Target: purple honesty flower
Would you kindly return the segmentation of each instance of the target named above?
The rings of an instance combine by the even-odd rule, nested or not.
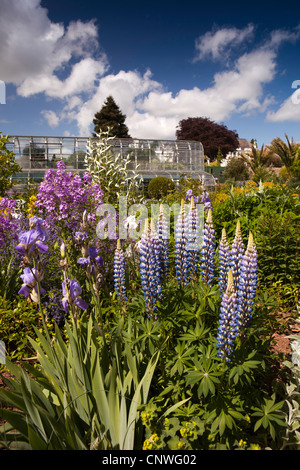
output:
[[[42,276],[36,268],[31,268],[27,267],[23,269],[23,274],[20,276],[23,282],[22,286],[18,293],[19,295],[23,295],[27,297],[31,294],[38,294],[38,288],[37,284],[41,282]],[[46,293],[45,289],[40,286],[40,294],[43,295]],[[35,295],[33,300],[35,300],[36,295]]]
[[[39,186],[39,190],[37,194],[36,206],[45,219],[45,227],[51,229],[56,235],[59,230],[64,229],[75,231],[81,221],[83,212],[86,210],[89,215],[89,219],[92,223],[96,223],[96,208],[102,203],[103,193],[99,185],[91,182],[91,178],[85,173],[83,177],[70,171],[66,171],[65,164],[62,160],[56,163],[58,169],[50,169],[46,172],[43,180]]]
[[[63,297],[62,300],[63,307],[66,313],[68,313],[70,304],[73,304],[80,308],[80,309],[85,310],[89,307],[89,304],[84,301],[81,297],[82,289],[78,282],[75,280],[70,280],[69,283],[69,289],[66,288],[66,281],[62,282]]]

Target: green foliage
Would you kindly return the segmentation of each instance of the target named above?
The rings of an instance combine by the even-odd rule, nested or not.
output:
[[[7,259],[3,258],[3,262],[1,263],[0,270],[0,298],[6,299],[11,301],[16,294],[21,284],[20,281],[21,268],[14,265],[14,261],[15,255],[10,255]]]
[[[282,139],[278,137],[272,140],[270,147],[271,151],[279,156],[287,171],[289,176],[299,176],[300,156],[299,148],[299,144],[294,142],[292,138],[290,140],[285,133],[286,144]]]
[[[9,143],[9,136],[4,136],[1,132],[0,137],[0,197],[4,196],[7,190],[11,189],[16,182],[12,181],[11,177],[15,174],[22,171],[21,167],[15,162],[15,157],[13,152],[8,150],[7,146]]]
[[[85,161],[87,169],[91,176],[94,183],[99,184],[104,193],[104,203],[116,204],[120,196],[126,196],[128,199],[128,204],[142,200],[142,196],[139,187],[141,183],[139,175],[130,169],[130,156],[128,155],[125,157],[120,154],[114,155],[111,151],[112,148],[111,141],[115,138],[110,135],[110,128],[106,131],[100,131],[97,135],[97,139],[90,139],[87,145],[87,151]]]
[[[119,107],[116,103],[112,96],[108,96],[103,106],[100,111],[95,114],[93,122],[94,126],[94,137],[103,132],[108,132],[110,136],[118,138],[130,138],[127,127],[125,123],[126,116],[122,113]]]
[[[278,282],[282,281],[286,284],[299,284],[300,280],[300,228],[299,230],[300,215],[294,213],[290,211],[286,211],[282,214],[275,213],[274,211],[270,212],[262,211],[257,221],[257,230],[256,241],[259,253],[258,269],[262,279],[264,279],[264,283],[269,285],[273,282]]]
[[[1,445],[11,448],[79,450],[143,449],[148,450],[168,449],[173,450],[221,450],[299,448],[299,384],[294,375],[288,389],[282,387],[287,369],[276,370],[277,358],[271,351],[274,331],[278,330],[278,321],[273,313],[280,305],[279,300],[292,308],[299,299],[299,198],[286,188],[260,186],[255,189],[228,188],[225,199],[212,198],[217,239],[225,225],[229,241],[233,238],[238,218],[244,235],[251,229],[258,249],[259,283],[251,324],[238,338],[232,360],[228,363],[219,357],[216,340],[221,301],[218,285],[209,286],[197,280],[180,289],[175,280],[173,270],[164,285],[163,296],[159,299],[155,317],[148,317],[142,292],[139,288],[140,279],[132,257],[132,266],[127,274],[128,288],[128,301],[121,304],[109,284],[102,287],[96,296],[92,282],[76,264],[81,251],[71,243],[67,250],[71,278],[77,278],[84,289],[84,297],[92,306],[78,318],[68,317],[64,332],[55,329],[55,335],[31,302],[3,299],[0,320],[0,338],[5,341],[11,358],[7,360],[7,369],[12,375],[11,379],[4,378],[5,388],[0,389],[1,415],[5,422],[0,429]],[[53,245],[50,251],[49,272],[53,272],[60,247]],[[58,269],[54,278],[44,278],[43,283],[50,291],[54,284],[60,289]],[[30,355],[39,358],[32,365],[26,361],[20,368],[13,361]],[[102,251],[107,266],[111,262],[111,251],[107,256]],[[180,197],[185,197],[186,189],[183,182]],[[102,243],[103,250],[113,247]],[[170,239],[171,259],[173,246]],[[196,190],[199,182],[194,180]]]
[[[12,301],[10,301],[0,296],[0,338],[5,343],[7,352],[15,361],[35,354],[28,341],[28,337],[35,336],[34,328],[39,325],[40,321],[39,315],[37,311],[36,304],[27,302],[22,296]]]
[[[230,242],[234,235],[236,221],[240,220],[242,232],[246,233],[252,230],[258,252],[258,265],[261,282],[267,287],[273,283],[281,281],[286,284],[299,284],[300,269],[299,258],[300,254],[299,237],[300,204],[297,195],[292,190],[285,186],[277,186],[273,185],[264,187],[261,183],[258,188],[254,190],[245,191],[241,189],[232,187],[227,189],[225,199],[218,200],[218,194],[215,195],[213,200],[215,229],[218,237],[220,237],[222,228],[225,227]]]
[[[161,199],[165,197],[170,193],[174,192],[175,188],[175,184],[174,181],[167,177],[159,176],[154,178],[149,182],[148,189],[148,194],[150,198],[157,200]]]
[[[43,334],[36,330],[38,341],[30,340],[38,354],[39,362],[35,367],[25,364],[23,369],[18,368],[8,359],[7,368],[14,376],[14,380],[4,380],[9,390],[0,389],[0,399],[11,406],[15,407],[20,411],[2,410],[2,417],[9,422],[0,428],[2,435],[2,445],[19,447],[28,446],[33,450],[52,450],[133,449],[139,435],[138,424],[138,406],[146,402],[159,353],[149,360],[144,370],[139,369],[139,357],[135,357],[125,342],[120,342],[121,325],[115,330],[115,334],[110,339],[110,347],[108,347],[92,316],[88,319],[83,319],[78,323],[72,322],[72,325],[66,325],[68,340],[66,344],[57,328],[54,342],[51,347],[48,331]],[[9,432],[13,427],[14,433]]]
[[[228,180],[233,182],[238,181],[243,181],[248,179],[249,177],[249,172],[246,165],[244,161],[239,158],[232,158],[228,163],[224,171],[223,176],[226,182]]]

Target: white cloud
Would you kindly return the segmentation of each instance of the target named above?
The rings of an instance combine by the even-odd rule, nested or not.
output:
[[[270,122],[282,122],[286,121],[295,122],[300,122],[300,90],[298,89],[287,99],[283,102],[277,111],[268,111],[267,113],[266,120]]]
[[[229,53],[230,48],[234,47],[253,37],[254,25],[250,24],[241,30],[235,27],[227,28],[221,28],[211,32],[212,31],[207,32],[196,40],[196,54],[195,61],[204,59],[211,56],[213,60],[219,60]]]
[[[72,22],[66,27],[60,23],[54,23],[49,20],[47,10],[41,6],[39,0],[1,0],[0,15],[0,47],[1,67],[0,71],[1,79],[8,83],[17,85],[17,92],[24,97],[43,92],[52,97],[62,97],[66,95],[82,92],[85,88],[89,89],[92,85],[94,80],[102,75],[107,68],[107,60],[105,54],[100,52],[97,38],[98,32],[94,21],[84,22],[80,21]],[[57,74],[67,70],[72,60],[73,64],[70,75],[64,80],[58,78]]]
[[[239,51],[239,55],[230,67],[225,67],[215,74],[211,85],[205,88],[182,89],[176,94],[164,89],[161,83],[153,79],[150,70],[143,74],[136,70],[122,70],[116,73],[110,73],[107,58],[99,46],[97,26],[94,21],[74,21],[66,26],[61,23],[54,23],[49,19],[47,10],[41,6],[41,0],[0,0],[0,78],[6,82],[15,84],[18,94],[25,98],[41,94],[50,102],[55,100],[56,110],[42,110],[43,117],[53,129],[63,121],[77,124],[79,136],[90,135],[94,114],[99,111],[108,96],[112,95],[123,113],[131,135],[138,138],[175,138],[176,126],[181,119],[196,116],[205,116],[218,122],[224,121],[234,115],[248,115],[254,112],[265,113],[274,102],[274,96],[265,95],[265,85],[273,81],[276,75],[278,48],[284,41],[295,42],[300,36],[300,27],[293,30],[274,30],[259,48],[246,52],[241,46],[248,45],[254,34],[254,25],[250,24],[241,29],[224,27],[207,32],[197,39],[195,49],[196,57],[194,62],[207,58],[215,60],[226,59],[232,50]],[[267,112],[267,118],[273,121],[282,119],[299,120],[300,106],[292,106],[288,100],[275,112]]]
[[[53,128],[58,126],[59,122],[59,118],[55,112],[51,110],[44,110],[43,109],[42,114],[47,121],[50,127]]]
[[[79,131],[81,135],[88,135],[90,131],[89,127],[93,119],[94,114],[101,109],[106,99],[109,95],[113,96],[116,103],[127,117],[127,121],[133,122],[133,117],[136,111],[136,106],[135,101],[139,96],[147,94],[152,90],[161,90],[161,85],[152,79],[149,69],[143,76],[137,71],[121,71],[115,75],[111,74],[105,76],[101,78],[98,88],[91,98],[83,104],[76,115]],[[134,137],[138,137],[136,134]]]
[[[39,93],[45,93],[45,95],[54,98],[64,98],[85,92],[88,92],[94,89],[96,80],[105,72],[105,66],[101,61],[97,61],[91,58],[84,58],[72,66],[71,72],[67,78],[61,81],[54,73],[50,74],[38,74],[32,77],[25,79],[21,85],[17,89],[19,95],[26,97]]]
[[[275,71],[275,57],[272,51],[258,50],[251,53],[243,55],[237,60],[233,70],[225,71],[215,74],[214,78],[214,82],[212,86],[202,90],[196,87],[191,90],[182,90],[174,97],[170,92],[162,93],[155,91],[148,94],[145,98],[138,101],[138,106],[144,111],[156,116],[170,117],[177,116],[181,118],[185,116],[208,116],[214,120],[221,121],[228,117],[234,112],[243,112],[256,109],[259,110],[261,106],[261,99],[263,95],[263,84],[270,82],[273,79]]]
[[[299,39],[300,35],[300,25],[298,25],[293,31],[287,30],[279,29],[272,31],[270,35],[270,39],[268,42],[269,47],[273,47],[274,48],[278,47],[285,41],[294,43]]]

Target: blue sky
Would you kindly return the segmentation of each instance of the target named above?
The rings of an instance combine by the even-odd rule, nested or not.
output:
[[[176,126],[182,118],[205,116],[236,131],[240,138],[257,139],[259,146],[270,143],[273,138],[287,135],[300,142],[300,88],[291,88],[300,86],[300,3],[292,1],[281,4],[263,1],[242,2],[163,1],[129,1],[29,0],[0,0],[0,79],[6,84],[6,104],[0,104],[0,132],[13,135],[89,136],[93,130],[92,121],[94,115],[102,106],[107,96],[111,94],[127,118],[126,122],[132,138],[175,139]]]

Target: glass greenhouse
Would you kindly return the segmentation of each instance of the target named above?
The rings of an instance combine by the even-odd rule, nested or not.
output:
[[[192,141],[158,140],[136,139],[114,139],[110,141],[112,153],[130,157],[130,164],[127,168],[140,174],[145,182],[157,176],[167,176],[177,182],[182,174],[200,179],[205,188],[210,190],[215,188],[215,181],[212,175],[204,171],[204,156],[203,147],[200,142]],[[16,161],[22,168],[22,173],[14,177],[24,184],[28,181],[41,181],[46,170],[50,168],[56,168],[56,161],[65,160],[68,171],[85,172],[85,161],[86,146],[89,140],[94,138],[84,137],[10,136],[10,149],[14,152]]]

